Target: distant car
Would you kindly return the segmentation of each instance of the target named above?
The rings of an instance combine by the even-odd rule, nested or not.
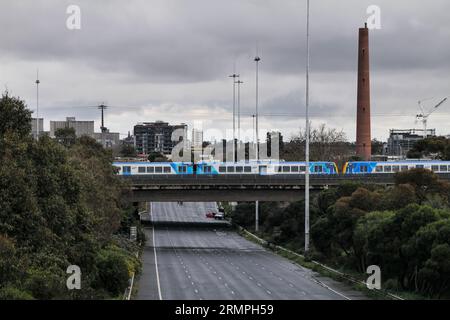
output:
[[[209,212],[207,212],[206,215],[207,218],[215,218],[216,213],[211,211]]]
[[[224,218],[224,213],[220,212],[218,213],[213,217],[218,220],[223,220]]]

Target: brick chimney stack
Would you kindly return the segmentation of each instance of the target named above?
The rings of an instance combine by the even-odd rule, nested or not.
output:
[[[356,144],[356,155],[367,161],[371,159],[371,126],[370,103],[370,76],[369,53],[369,30],[366,23],[364,28],[359,28],[358,69],[357,103],[357,121]]]

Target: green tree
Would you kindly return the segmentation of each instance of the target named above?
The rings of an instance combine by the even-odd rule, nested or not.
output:
[[[55,131],[55,137],[57,141],[66,147],[70,147],[71,146],[75,143],[76,139],[76,133],[75,129],[70,127],[65,127],[67,128],[60,128]]]
[[[9,96],[7,90],[2,96],[0,100],[0,140],[7,134],[12,133],[16,134],[19,138],[23,138],[31,134],[31,111],[27,109],[27,107],[24,101],[18,98]]]
[[[129,158],[133,158],[137,156],[137,153],[134,147],[134,146],[129,145],[125,144],[123,144],[120,150],[120,156],[122,157]]]
[[[161,153],[157,152],[151,152],[148,156],[148,161],[153,162],[167,162],[168,160],[168,158]]]

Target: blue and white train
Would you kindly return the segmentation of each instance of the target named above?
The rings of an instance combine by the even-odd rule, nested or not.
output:
[[[117,161],[112,164],[118,169],[117,174],[126,176],[133,175],[244,175],[248,174],[267,175],[301,175],[306,173],[306,162],[261,161],[229,163],[223,162],[201,162],[197,163],[187,162],[121,162]],[[426,169],[439,174],[444,173],[450,173],[450,161],[422,160],[409,161],[389,161],[385,162],[365,161],[346,162],[341,172],[346,175],[365,174],[391,174],[417,168]],[[310,173],[314,175],[335,175],[340,173],[337,166],[334,162],[310,162]]]
[[[239,162],[235,163],[215,162],[200,162],[194,164],[190,162],[166,162],[162,163],[152,162],[114,162],[113,164],[118,170],[118,175],[156,175],[160,174],[167,175],[234,175],[257,174],[262,175],[285,174],[291,175],[294,174],[305,174],[306,170],[306,162],[269,162],[259,161],[257,162]],[[325,174],[329,175],[338,173],[338,168],[334,162],[310,162],[310,174]]]
[[[411,170],[412,169],[426,169],[434,172],[435,173],[450,173],[450,161],[426,160],[407,160],[405,161],[397,161],[377,162],[371,161],[351,162],[347,162],[344,167],[342,171],[345,174],[388,174]]]

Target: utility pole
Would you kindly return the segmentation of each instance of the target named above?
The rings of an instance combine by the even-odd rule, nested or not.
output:
[[[228,77],[234,78],[233,79],[233,149],[233,163],[237,162],[236,161],[236,123],[235,119],[236,115],[236,78],[240,78],[238,77],[240,76],[234,73]]]
[[[36,139],[39,140],[39,134],[40,130],[39,125],[39,86],[40,82],[39,77],[39,68],[37,71],[37,77],[35,82],[36,84],[36,97],[37,95],[36,103],[37,111],[36,118],[37,116],[36,129]]]
[[[305,115],[306,121],[306,140],[305,155],[306,161],[305,184],[305,244],[304,248],[305,250],[305,254],[309,252],[310,246],[309,231],[310,233],[310,220],[309,191],[310,184],[309,177],[310,173],[309,162],[309,154],[310,134],[309,111],[309,77],[310,57],[309,38],[310,34],[309,25],[309,18],[310,2],[311,1],[307,0],[307,24],[306,28],[307,32],[306,41],[306,49],[307,53],[306,62],[306,104],[305,102],[306,110]]]
[[[259,62],[261,59],[257,54],[254,60],[256,64],[256,159],[258,162],[259,158],[259,123],[258,112],[259,92]]]

